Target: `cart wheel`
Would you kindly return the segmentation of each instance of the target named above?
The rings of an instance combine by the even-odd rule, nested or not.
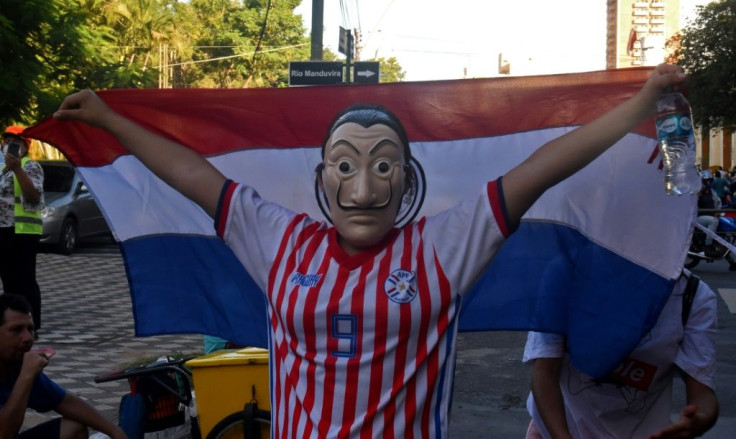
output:
[[[259,439],[246,436],[245,435],[243,427],[243,412],[239,411],[229,415],[216,424],[208,434],[206,439]],[[270,428],[270,420],[258,418],[254,418],[254,421],[261,424],[261,430],[266,430],[267,433]]]

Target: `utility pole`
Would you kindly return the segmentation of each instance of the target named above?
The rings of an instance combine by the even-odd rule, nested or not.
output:
[[[324,0],[312,0],[312,18],[311,41],[311,60],[316,61],[323,59],[323,32]]]
[[[361,59],[361,48],[362,48],[360,43],[361,39],[360,30],[357,28],[353,29],[353,39],[354,61],[360,61]]]
[[[347,43],[346,54],[345,83],[351,83],[351,70],[353,62],[353,37],[352,33],[349,29],[347,32]]]

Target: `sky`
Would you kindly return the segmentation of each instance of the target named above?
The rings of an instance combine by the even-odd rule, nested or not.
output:
[[[546,74],[598,70],[605,69],[605,52],[606,0],[324,0],[324,45],[337,54],[340,27],[362,29],[362,59],[396,57],[406,73],[405,80],[414,81],[471,77],[487,77],[497,75],[500,53],[507,60],[512,61],[513,74]],[[306,28],[311,29],[312,0],[304,0],[296,12],[302,14]],[[699,5],[710,0],[680,0],[684,18]],[[347,13],[341,14],[341,2],[345,5]]]

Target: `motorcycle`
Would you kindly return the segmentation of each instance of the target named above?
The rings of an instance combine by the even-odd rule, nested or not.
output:
[[[736,218],[728,216],[718,216],[718,220],[716,234],[696,222],[690,247],[685,260],[685,268],[692,269],[702,261],[709,263],[720,260],[727,260],[731,266],[734,266],[736,258],[733,254],[736,249]],[[710,234],[713,239],[713,246],[707,247],[705,243],[706,234]]]

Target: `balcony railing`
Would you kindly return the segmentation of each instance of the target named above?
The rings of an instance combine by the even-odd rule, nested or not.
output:
[[[650,29],[650,33],[655,34],[664,34],[665,32],[665,26],[661,25],[657,25],[655,26],[651,26]]]

